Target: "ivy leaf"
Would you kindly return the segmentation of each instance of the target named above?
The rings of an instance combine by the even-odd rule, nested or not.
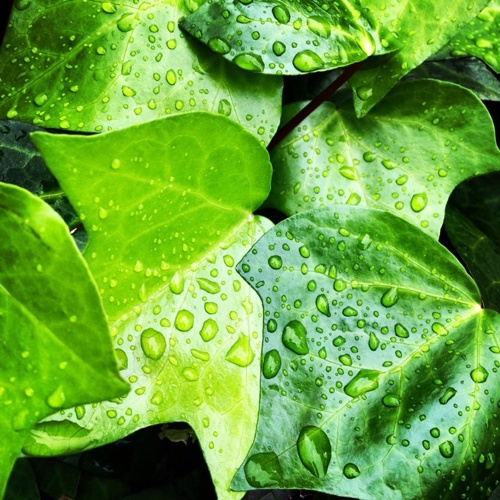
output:
[[[187,39],[177,26],[178,19],[198,7],[196,2],[180,0],[137,3],[132,0],[120,2],[82,2],[75,0],[55,4],[50,0],[36,0],[22,3],[23,8],[13,10],[3,45],[0,49],[0,59],[5,62],[0,79],[0,116],[31,122],[40,126],[84,131],[106,131],[156,119],[165,115],[188,111],[211,111],[225,115],[238,122],[267,143],[273,135],[279,120],[282,82],[280,78],[248,74],[223,61],[197,42]]]
[[[89,244],[84,253],[99,286],[112,328],[116,351],[124,376],[132,383],[132,391],[127,398],[78,409],[74,413],[57,416],[38,427],[25,447],[25,452],[40,455],[74,451],[116,440],[144,426],[175,421],[186,421],[193,427],[203,449],[221,499],[242,496],[229,492],[230,480],[250,447],[256,423],[259,387],[258,377],[261,322],[260,305],[252,290],[235,274],[234,265],[270,224],[264,220],[254,220],[250,215],[268,195],[271,171],[267,153],[256,138],[226,118],[204,113],[190,113],[93,137],[59,136],[36,134],[32,138],[78,211],[89,232]]]
[[[272,189],[267,204],[289,215],[309,209],[334,204],[363,205],[389,211],[404,218],[437,238],[444,218],[444,211],[448,197],[455,186],[468,177],[498,169],[499,151],[495,144],[494,129],[488,111],[474,94],[456,85],[431,80],[400,83],[367,117],[360,120],[354,115],[350,101],[337,107],[332,103],[324,103],[271,152],[274,171]],[[285,108],[284,122],[297,112],[302,103],[296,103]]]
[[[447,81],[453,83],[460,85],[474,92],[480,100],[500,101],[500,82],[497,77],[493,74],[483,62],[475,58],[464,57],[458,58],[441,60],[427,61],[416,68],[405,77],[412,80],[416,79],[429,78]]]
[[[450,239],[462,258],[470,269],[481,292],[485,307],[500,311],[500,268],[497,257],[500,253],[500,226],[498,222],[500,214],[500,202],[498,198],[498,194],[500,187],[500,176],[496,173],[482,176],[462,184],[454,191],[446,210],[445,228]]]
[[[455,57],[474,56],[479,58],[486,62],[496,73],[500,73],[500,60],[499,56],[500,50],[500,23],[499,18],[500,8],[500,4],[499,0],[491,0],[487,6],[479,13],[477,17],[468,23],[438,54],[439,57]]]
[[[317,71],[324,71],[361,61],[374,54],[384,54],[400,47],[391,32],[384,28],[355,0],[320,4],[314,0],[277,0],[267,1],[252,0],[243,2],[233,1],[207,2],[195,12],[179,22],[181,27],[206,44],[214,51],[244,69],[254,72],[281,75],[295,75]]]
[[[289,218],[264,235],[238,265],[239,272],[257,290],[264,304],[265,325],[259,420],[253,447],[231,486],[237,489],[272,487],[313,489],[357,498],[458,498],[475,498],[490,494],[498,479],[498,384],[500,315],[490,310],[481,310],[477,287],[452,255],[436,241],[412,225],[389,213],[361,207],[341,207],[312,210]]]
[[[0,438],[0,497],[4,492],[9,474],[30,430],[39,420],[63,408],[123,395],[129,387],[118,375],[107,326],[96,288],[86,265],[72,241],[65,224],[47,205],[21,188],[0,183],[0,331],[3,353],[0,368],[0,400],[3,408],[0,414],[1,433]]]
[[[460,31],[464,24],[473,19],[488,2],[484,0],[458,0],[451,3],[444,0],[421,0],[417,2],[392,2],[388,3],[384,0],[362,0],[362,5],[371,11],[372,15],[397,35],[402,45],[402,49],[379,59],[373,59],[351,77],[350,82],[354,90],[354,103],[357,116],[363,116],[388,93],[393,86],[405,75],[432,55]]]

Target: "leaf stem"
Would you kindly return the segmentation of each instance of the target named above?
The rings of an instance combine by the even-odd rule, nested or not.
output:
[[[351,65],[345,69],[345,71],[324,90],[311,101],[288,122],[281,128],[280,128],[267,147],[269,152],[285,137],[320,105],[330,97],[334,93],[354,74],[364,61],[360,61]]]

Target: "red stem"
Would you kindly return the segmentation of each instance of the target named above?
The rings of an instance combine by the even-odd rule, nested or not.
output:
[[[277,132],[267,147],[269,152],[285,137],[308,116],[321,104],[325,101],[343,85],[357,70],[361,65],[363,61],[352,64],[346,70],[324,90],[311,101]]]

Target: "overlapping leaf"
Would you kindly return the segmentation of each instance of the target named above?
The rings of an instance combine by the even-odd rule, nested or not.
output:
[[[473,19],[487,4],[487,0],[458,0],[451,3],[445,0],[421,0],[417,2],[406,2],[378,0],[362,0],[361,4],[370,10],[372,15],[398,36],[398,40],[402,43],[402,49],[382,58],[372,59],[349,80],[354,89],[354,100],[357,116],[363,116],[388,93],[393,86],[405,75],[432,55],[460,31],[464,24]]]
[[[95,285],[84,262],[69,235],[65,224],[46,204],[23,189],[0,183],[0,337],[2,348],[2,358],[0,365],[1,442],[0,453],[0,496],[2,495],[11,469],[31,428],[41,419],[61,409],[82,403],[120,396],[127,392],[128,385],[119,378],[107,325]],[[74,282],[80,283],[76,290]]]
[[[500,200],[498,196],[500,189],[500,176],[496,173],[490,175],[478,177],[460,185],[452,196],[446,210],[445,229],[453,244],[471,271],[480,289],[484,306],[500,311],[500,269],[499,265],[500,245],[500,227],[499,223],[500,209]]]
[[[359,207],[344,206],[310,211],[291,217],[264,235],[238,266],[239,272],[258,292],[264,304],[265,329],[258,429],[252,449],[232,484],[237,489],[276,487],[305,488],[357,498],[477,498],[489,495],[498,481],[498,376],[500,345],[500,317],[496,312],[480,309],[478,288],[456,260],[445,248],[414,226],[386,212]]]
[[[363,205],[390,211],[417,225],[436,238],[439,234],[447,200],[454,187],[464,179],[482,173],[500,169],[499,152],[496,146],[491,118],[481,102],[470,92],[456,85],[430,80],[401,83],[369,116],[360,120],[354,115],[350,101],[337,107],[332,103],[324,103],[272,151],[274,174],[271,194],[267,203],[289,215],[312,208],[333,204]],[[288,106],[284,120],[296,113],[302,104],[298,103]]]
[[[343,0],[339,2],[323,3],[316,0],[252,0],[243,2],[233,1],[208,2],[181,22],[181,27],[202,41],[212,49],[245,70],[254,72],[281,75],[294,75],[340,67],[363,60],[374,54],[380,55],[395,50],[399,45],[390,31],[383,27],[355,0]]]
[[[250,445],[255,428],[259,385],[258,381],[261,328],[260,304],[250,288],[236,274],[234,266],[255,239],[263,233],[268,223],[250,218],[250,213],[262,203],[269,191],[271,168],[267,153],[256,138],[226,118],[204,113],[193,113],[176,116],[95,137],[35,135],[34,140],[89,230],[89,244],[84,254],[99,286],[112,327],[117,356],[133,390],[127,398],[91,407],[82,407],[39,426],[24,449],[29,453],[50,454],[73,451],[115,440],[141,427],[167,421],[187,421],[193,426],[201,443],[220,498],[242,496],[228,492],[229,483]]]
[[[477,57],[485,61],[496,73],[500,72],[500,5],[499,0],[491,0],[486,8],[481,11],[476,18],[471,21],[439,52],[438,56],[452,56],[456,57],[473,56]]]
[[[178,19],[198,7],[197,2],[180,0],[173,2],[163,0],[151,3],[128,0],[121,2],[83,2],[76,0],[55,3],[50,0],[34,0],[30,2],[16,2],[0,54],[3,64],[0,79],[0,113],[2,117],[13,118],[47,127],[86,131],[106,131],[158,118],[169,114],[190,111],[211,111],[225,115],[238,122],[266,142],[270,140],[279,121],[281,84],[280,78],[251,75],[227,63],[193,40],[188,40],[177,26]]]

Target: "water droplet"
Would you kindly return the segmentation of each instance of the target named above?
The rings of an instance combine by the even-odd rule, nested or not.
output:
[[[397,167],[398,166],[397,163],[391,160],[382,160],[382,164],[386,169],[391,170]]]
[[[275,349],[267,352],[264,357],[263,366],[263,374],[266,379],[270,379],[276,376],[279,371],[281,367],[281,358],[279,352]]]
[[[242,333],[238,339],[231,347],[226,354],[225,357],[226,360],[238,366],[242,367],[246,367],[250,365],[255,358],[255,354],[252,348],[251,343],[250,337]]]
[[[355,168],[353,167],[348,166],[344,166],[339,168],[339,173],[345,178],[349,180],[353,180],[354,181],[359,180],[359,176]]]
[[[329,24],[328,20],[320,16],[314,16],[314,15],[307,18],[307,25],[310,30],[315,34],[321,37],[326,39],[330,37],[331,32],[331,28]]]
[[[376,158],[376,154],[368,151],[363,154],[363,159],[364,161],[369,163],[374,161]]]
[[[396,323],[395,326],[395,332],[398,337],[403,338],[408,338],[409,336],[409,332],[406,327],[399,323]]]
[[[307,332],[304,326],[299,320],[293,320],[288,323],[284,329],[282,336],[282,341],[285,346],[286,347],[297,354],[302,355],[307,354],[309,350],[307,342]]]
[[[435,427],[430,430],[430,433],[432,437],[437,438],[440,436],[440,432],[439,428]]]
[[[348,306],[344,308],[342,312],[344,316],[351,317],[356,316],[358,315],[358,311],[355,309],[349,306]]]
[[[85,416],[86,412],[86,410],[84,406],[83,405],[79,405],[75,407],[75,411],[77,419],[80,420]]]
[[[378,377],[382,374],[378,371],[374,370],[363,369],[345,386],[344,391],[348,396],[355,397],[359,396],[360,394],[374,390],[378,387]]]
[[[487,379],[489,375],[488,371],[481,365],[478,366],[478,367],[471,371],[470,375],[472,379],[475,383],[484,383]]]
[[[283,43],[279,41],[275,41],[277,42],[274,42],[272,48],[275,55],[280,56],[284,54],[286,50],[286,45]]]
[[[373,89],[369,87],[365,86],[363,86],[356,89],[356,94],[359,99],[363,101],[365,101],[369,99],[373,93]]]
[[[273,7],[272,11],[273,15],[277,21],[283,24],[287,24],[290,20],[290,15],[289,11],[285,5],[277,5]]]
[[[264,70],[265,66],[263,61],[260,55],[255,54],[251,53],[241,53],[236,56],[233,60],[234,63],[243,69],[250,71],[261,72]]]
[[[44,105],[48,99],[48,96],[44,93],[40,93],[36,95],[33,100],[35,104],[36,105],[40,107]]]
[[[271,268],[277,270],[281,269],[283,263],[282,262],[282,258],[278,255],[274,255],[269,258],[268,263]]]
[[[414,194],[411,200],[411,206],[412,210],[418,213],[419,212],[423,210],[427,205],[428,201],[427,195],[424,191],[423,193]]]
[[[159,391],[158,391],[151,397],[150,401],[152,404],[158,406],[162,404],[164,397],[163,399],[163,394]]]
[[[136,95],[136,91],[133,89],[127,86],[123,85],[122,88],[122,94],[126,97],[132,97]]]
[[[169,288],[172,293],[179,295],[184,291],[185,281],[184,275],[178,271],[173,275],[173,276],[169,284]]]
[[[165,338],[162,333],[152,328],[148,328],[143,330],[140,337],[141,347],[146,357],[155,360],[159,360],[163,355],[165,351],[166,347],[166,342]]]
[[[326,359],[327,355],[327,351],[326,351],[325,347],[323,347],[319,350],[318,354],[321,359]]]
[[[211,294],[216,294],[220,292],[220,287],[218,283],[214,281],[204,278],[197,278],[196,280],[200,288],[201,289]]]
[[[210,319],[205,320],[200,331],[200,335],[203,340],[203,341],[207,342],[211,340],[215,337],[219,330],[218,325],[213,319],[209,318]]]
[[[431,326],[433,332],[438,334],[439,335],[444,336],[448,334],[448,331],[446,327],[440,323],[435,322],[435,323],[432,324],[432,328]]]
[[[47,399],[46,401],[48,405],[52,408],[57,409],[61,408],[64,404],[66,399],[62,386],[61,385],[57,387],[57,388]]]
[[[390,407],[398,407],[400,404],[400,400],[398,395],[394,394],[388,394],[383,397],[382,401],[385,406]]]
[[[341,336],[337,336],[332,342],[335,347],[339,347],[340,346],[346,342],[346,340],[345,338]]]
[[[310,50],[303,50],[295,55],[293,60],[293,64],[298,71],[305,72],[309,72],[318,70],[324,68],[324,63],[322,59],[314,52]]]
[[[116,12],[117,9],[116,8],[114,4],[110,2],[103,2],[101,6],[102,10],[107,13],[111,14]]]
[[[133,14],[135,13],[124,13],[118,21],[117,24],[118,29],[123,32],[127,32],[132,30],[136,27],[139,22],[139,19]]]
[[[193,314],[189,311],[182,308],[177,314],[174,323],[175,327],[180,331],[185,332],[189,331],[193,326],[194,322],[194,318]]]
[[[321,294],[317,296],[316,301],[316,306],[319,311],[326,316],[329,317],[331,316],[329,305],[327,297],[323,294]]]
[[[232,111],[232,107],[230,103],[227,99],[221,99],[219,102],[218,109],[218,113],[222,115],[227,117],[230,116],[230,115]]]
[[[121,165],[121,160],[119,159],[113,159],[111,163],[111,168],[117,170],[115,169],[119,169]]]
[[[381,299],[381,304],[385,307],[391,307],[396,304],[399,298],[398,295],[398,289],[395,287],[391,287],[393,288],[388,289],[383,295]]]
[[[230,45],[229,44],[225,39],[218,37],[212,37],[208,42],[209,47],[214,51],[218,53],[223,55],[229,53],[231,49]]]
[[[282,478],[283,472],[277,455],[273,452],[266,453],[260,453],[252,455],[245,463],[244,470],[246,479],[251,486],[255,488],[268,488],[279,484]]]
[[[439,400],[439,402],[444,405],[445,404],[449,402],[455,395],[457,392],[457,390],[452,387],[448,387],[442,397]]]
[[[352,463],[348,463],[344,466],[343,471],[343,473],[346,478],[351,479],[357,478],[360,474],[360,470],[356,464]]]
[[[450,441],[445,441],[439,445],[439,450],[441,454],[444,458],[450,458],[453,456],[454,452],[454,446],[452,442]]]
[[[128,368],[128,358],[126,352],[119,348],[115,348],[115,357],[117,361],[118,369],[119,370],[123,370],[127,368]]]
[[[375,351],[378,347],[380,342],[378,338],[375,333],[371,332],[370,331],[369,344],[369,348],[373,351]]]
[[[304,426],[300,432],[297,442],[297,449],[300,460],[306,469],[315,477],[322,478],[327,474],[328,467],[331,460],[331,444],[328,437],[324,431],[318,427],[314,426]]]
[[[343,365],[347,366],[351,366],[352,364],[352,359],[350,355],[348,354],[344,354],[340,356],[339,355],[339,360]]]
[[[193,368],[184,368],[182,372],[183,377],[188,381],[193,382],[191,381],[195,381],[199,379],[199,375],[197,371]]]

